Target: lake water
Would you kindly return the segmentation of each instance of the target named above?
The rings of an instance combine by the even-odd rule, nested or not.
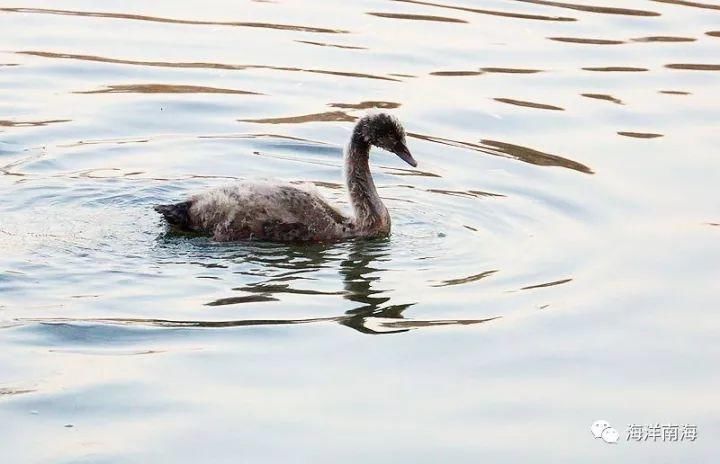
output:
[[[720,268],[720,3],[703,1],[379,0],[330,3],[305,0],[249,1],[25,1],[0,6],[0,422],[2,463],[250,463],[707,462],[718,457],[720,364],[718,296]],[[152,205],[178,201],[190,193],[248,177],[314,182],[332,200],[348,208],[342,185],[342,153],[355,119],[373,107],[392,112],[404,123],[417,170],[381,150],[371,155],[375,178],[393,219],[393,234],[385,240],[302,247],[253,243],[217,244],[205,239],[168,236]],[[627,425],[697,425],[697,440],[628,442]],[[607,419],[621,434],[615,446],[592,437],[590,423]]]

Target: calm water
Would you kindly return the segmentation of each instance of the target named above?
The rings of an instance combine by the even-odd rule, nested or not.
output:
[[[720,274],[720,4],[665,0],[582,2],[487,0],[313,2],[309,1],[25,1],[0,7],[0,449],[6,463],[515,462],[708,462],[719,454],[720,318],[717,311]],[[314,181],[327,196],[347,208],[341,181],[342,150],[355,119],[369,108],[386,108],[405,122],[417,170],[383,151],[373,154],[375,179],[393,217],[394,233],[386,240],[300,247],[254,243],[216,244],[203,239],[167,236],[151,205],[179,200],[189,193],[247,177]],[[697,424],[699,439],[680,443],[627,442],[625,430],[629,424]],[[621,432],[614,447],[593,439],[588,426],[605,418]]]

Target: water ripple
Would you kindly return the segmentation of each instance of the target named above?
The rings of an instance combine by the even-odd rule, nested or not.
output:
[[[543,288],[560,285],[570,282],[574,279],[571,278],[566,278],[568,279],[563,279],[545,283],[527,286],[521,288],[520,290],[525,290]]]
[[[658,3],[662,3],[678,5],[683,6],[706,9],[720,10],[720,5],[716,5],[703,3],[684,0],[650,0]]]
[[[206,306],[222,306],[239,304],[246,303],[268,302],[275,301],[279,301],[277,298],[273,297],[268,294],[261,294],[257,295],[250,295],[244,296],[223,298],[215,300],[206,304]]]
[[[691,37],[669,36],[649,36],[645,37],[634,38],[630,41],[637,42],[665,42],[669,43],[686,42],[693,42],[697,40],[697,39]]]
[[[346,33],[350,32],[346,30],[293,25],[253,22],[204,21],[168,18],[131,14],[119,13],[97,12],[37,8],[16,8],[2,7],[0,11],[8,13],[42,14],[96,18],[107,18],[161,23],[193,25],[230,26],[239,27],[262,28],[317,33]]]
[[[353,50],[367,50],[366,47],[335,44],[321,42],[302,40],[295,40],[295,42],[325,47],[344,49]]]
[[[540,73],[544,70],[536,69],[518,68],[496,67],[481,67],[480,71],[488,73],[514,74],[531,74]]]
[[[337,108],[362,110],[365,109],[393,109],[398,108],[402,105],[396,102],[380,101],[364,101],[356,104],[348,103],[329,103],[328,106]]]
[[[14,388],[8,387],[3,387],[1,388],[0,389],[0,396],[20,395],[34,392],[37,390],[33,389]]]
[[[243,65],[207,62],[181,62],[147,61],[112,58],[90,55],[36,51],[19,51],[15,53],[46,58],[79,60],[84,61],[154,67],[175,68],[212,69],[239,70],[250,70],[254,69],[265,70],[273,70],[295,72],[303,72],[348,77],[364,78],[391,81],[398,81],[398,79],[371,74],[337,71],[317,69],[309,69],[293,67],[262,65]]]
[[[572,17],[552,16],[541,15],[521,13],[505,11],[491,10],[466,7],[451,5],[415,0],[392,0],[397,2],[410,3],[415,4],[455,10],[487,15],[520,19],[547,21],[559,21],[563,22],[572,21],[577,21],[577,19]]]
[[[663,134],[653,133],[636,132],[624,131],[620,131],[616,133],[618,134],[627,137],[633,138],[648,139],[663,137]]]
[[[366,14],[373,16],[384,18],[408,20],[425,21],[452,23],[466,23],[468,22],[462,19],[447,17],[428,15],[406,14],[379,12],[367,12]]]
[[[495,274],[499,270],[489,270],[481,273],[468,276],[460,278],[445,280],[437,284],[433,285],[433,287],[445,287],[450,286],[461,285],[478,281]]]
[[[298,124],[310,122],[321,122],[336,121],[351,122],[356,120],[356,118],[341,111],[332,111],[330,112],[317,113],[297,116],[272,118],[246,119],[239,119],[240,122],[246,122],[266,124]]]
[[[675,63],[665,65],[665,67],[669,69],[682,70],[708,71],[720,71],[720,64],[710,64],[688,63]]]
[[[582,69],[586,71],[601,72],[646,72],[650,70],[646,68],[637,67],[621,66],[607,66],[605,67],[583,67]]]
[[[602,100],[609,101],[620,105],[624,105],[624,103],[619,99],[607,94],[584,93],[581,95],[587,98],[597,99]]]
[[[191,85],[163,84],[127,84],[123,85],[109,85],[103,89],[87,91],[77,91],[73,93],[82,94],[124,93],[137,93],[184,94],[198,94],[202,93],[213,94],[227,94],[250,95],[265,95],[260,93],[250,91],[231,89],[201,86]]]
[[[136,328],[151,327],[185,329],[195,328],[200,329],[215,329],[263,326],[298,325],[334,322],[354,329],[362,333],[369,334],[396,333],[416,329],[440,326],[457,325],[471,325],[484,323],[499,319],[501,317],[494,317],[479,319],[454,319],[422,320],[408,319],[360,313],[334,317],[323,317],[296,319],[251,319],[229,320],[180,320],[141,318],[108,318],[104,319],[92,318],[75,319],[71,318],[23,318],[16,321],[21,324],[40,324],[48,328],[62,328],[64,333],[71,330],[75,333],[81,333],[85,343],[102,339],[106,341],[114,335],[108,335],[109,331],[116,335],[120,334],[111,326],[138,327]],[[136,354],[150,354],[147,350]],[[403,330],[383,330],[399,328]],[[132,333],[131,337],[138,334]]]
[[[585,165],[569,159],[523,146],[509,143],[491,140],[481,140],[480,144],[476,144],[471,142],[466,142],[440,137],[409,132],[406,134],[410,137],[450,146],[467,149],[487,154],[509,158],[540,166],[557,166],[566,168],[589,174],[593,173],[592,169]]]
[[[542,0],[515,0],[519,2],[550,6],[568,9],[586,12],[617,15],[640,16],[650,17],[655,16],[660,16],[661,14],[653,11],[641,10],[622,8],[599,6],[578,4],[554,1]]]
[[[46,126],[50,124],[62,123],[72,121],[69,119],[55,119],[53,120],[30,121],[4,120],[0,120],[0,127],[31,127]]]
[[[452,77],[456,77],[475,76],[485,74],[481,71],[465,70],[459,70],[457,71],[439,71],[431,72],[430,75],[437,76]]]
[[[539,109],[551,110],[560,111],[564,111],[564,108],[552,105],[541,103],[527,101],[507,98],[492,98],[496,101],[517,106]]]
[[[602,45],[614,45],[626,43],[621,40],[595,39],[588,38],[570,37],[548,37],[549,40],[560,42],[581,44]]]
[[[527,147],[510,143],[484,139],[480,141],[492,153],[506,156],[533,164],[543,166],[560,166],[588,174],[593,174],[593,171],[587,166],[563,157],[543,152]]]

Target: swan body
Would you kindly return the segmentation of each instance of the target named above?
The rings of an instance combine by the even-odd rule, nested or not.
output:
[[[355,126],[348,146],[345,151],[345,178],[354,215],[346,216],[326,200],[312,184],[299,184],[260,182],[242,182],[210,190],[190,197],[187,201],[170,205],[161,205],[154,207],[174,229],[211,235],[215,241],[230,241],[253,239],[277,242],[328,242],[358,237],[365,238],[385,236],[390,233],[391,225],[390,217],[376,190],[369,167],[370,146],[375,146],[391,151],[413,166],[417,166],[405,143],[405,133],[397,119],[384,113],[362,117]]]

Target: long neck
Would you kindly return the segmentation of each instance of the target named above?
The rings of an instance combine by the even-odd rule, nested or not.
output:
[[[390,222],[389,215],[378,194],[369,167],[369,157],[370,145],[363,138],[357,129],[353,134],[345,156],[345,174],[350,199],[354,212],[356,226],[360,231],[370,234],[381,232],[389,232]]]

